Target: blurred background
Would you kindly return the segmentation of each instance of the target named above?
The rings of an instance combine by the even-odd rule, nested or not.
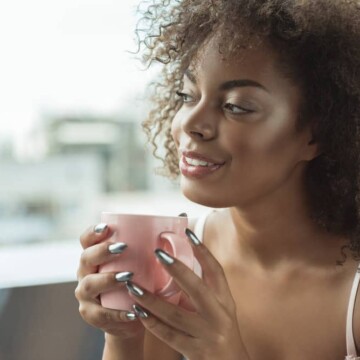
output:
[[[176,184],[154,174],[154,168],[159,165],[152,157],[140,125],[150,107],[147,101],[149,82],[156,77],[156,69],[146,70],[133,53],[137,48],[134,29],[139,18],[136,0],[14,0],[0,3],[0,195],[0,360],[85,359],[100,358],[102,334],[84,324],[78,315],[73,293],[75,286],[77,262],[81,251],[78,240],[81,233],[89,226],[99,222],[101,210],[174,215],[186,211],[191,216],[197,216],[203,209],[182,197]]]

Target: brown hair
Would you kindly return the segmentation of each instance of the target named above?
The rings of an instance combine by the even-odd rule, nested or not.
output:
[[[179,169],[176,149],[170,133],[172,119],[181,105],[181,99],[176,96],[176,91],[181,89],[184,72],[198,52],[199,48],[216,34],[222,39],[219,51],[232,55],[243,48],[251,46],[264,39],[270,43],[280,55],[282,72],[302,86],[304,98],[301,114],[298,120],[298,129],[311,123],[315,140],[320,146],[323,153],[309,163],[306,176],[306,184],[311,205],[312,217],[316,222],[330,232],[344,235],[350,238],[349,247],[355,257],[360,257],[360,195],[359,191],[360,137],[360,0],[154,0],[142,10],[142,17],[137,27],[139,45],[143,50],[144,61],[149,65],[155,61],[163,64],[162,77],[155,85],[153,98],[154,106],[143,126],[154,148],[154,154],[159,158],[157,151],[165,148],[164,169],[169,176],[177,177]]]

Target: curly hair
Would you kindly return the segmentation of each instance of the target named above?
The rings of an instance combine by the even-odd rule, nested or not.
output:
[[[306,173],[306,186],[309,197],[312,219],[329,232],[344,235],[350,239],[348,247],[356,258],[360,258],[360,175],[360,0],[153,0],[142,3],[141,17],[136,30],[139,48],[143,50],[143,61],[149,66],[154,62],[162,64],[162,72],[159,80],[154,84],[153,107],[143,125],[150,141],[154,147],[154,155],[159,158],[158,151],[166,149],[163,158],[163,169],[168,176],[176,177],[179,172],[176,148],[171,136],[171,123],[181,104],[181,99],[176,96],[176,91],[181,89],[184,73],[198,53],[200,48],[216,34],[221,38],[220,52],[234,57],[241,49],[254,46],[265,39],[280,55],[280,69],[288,78],[295,81],[303,89],[303,104],[297,123],[297,129],[301,130],[305,125],[310,125],[313,131],[313,137],[322,150],[322,154],[309,163]]]

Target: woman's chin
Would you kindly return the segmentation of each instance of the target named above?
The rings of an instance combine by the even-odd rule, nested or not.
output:
[[[228,207],[225,203],[223,198],[219,197],[221,196],[216,196],[216,194],[210,194],[206,192],[202,191],[196,190],[187,186],[186,186],[181,185],[181,190],[184,196],[189,200],[193,202],[206,207],[215,208],[223,208]]]

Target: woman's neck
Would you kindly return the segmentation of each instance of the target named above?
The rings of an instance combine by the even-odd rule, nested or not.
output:
[[[265,199],[246,207],[233,207],[223,213],[224,218],[222,222],[221,230],[222,234],[216,235],[224,237],[218,242],[221,246],[218,250],[228,258],[234,256],[265,270],[274,269],[285,266],[297,264],[320,266],[335,266],[337,261],[342,259],[341,254],[341,246],[346,244],[346,238],[329,233],[323,229],[310,218],[310,210],[306,198],[305,191],[299,186],[289,184]]]

